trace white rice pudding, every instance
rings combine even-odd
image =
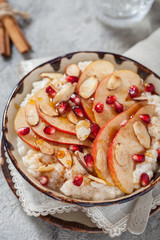
[[[49,188],[59,190],[66,195],[71,197],[83,199],[88,200],[101,200],[114,199],[125,194],[118,188],[93,181],[88,178],[84,176],[83,183],[78,187],[73,184],[73,179],[79,174],[85,175],[86,171],[79,162],[75,156],[73,156],[73,165],[71,169],[67,169],[57,161],[56,157],[47,155],[41,152],[32,149],[18,137],[17,142],[18,151],[26,168],[31,175],[38,179],[43,175],[47,176],[49,180],[48,186]],[[141,173],[146,172],[149,176],[150,180],[153,176],[153,173],[157,166],[157,149],[159,144],[160,136],[160,125],[159,121],[157,117],[153,117],[150,124],[148,126],[148,130],[152,138],[152,144],[151,149],[147,150],[145,156],[145,162],[136,165],[135,171],[133,173],[133,180],[135,189],[140,188],[139,181]],[[29,99],[41,89],[47,86],[50,81],[51,83],[57,91],[61,90],[67,82],[65,73],[62,77],[63,78],[51,80],[45,77],[43,80],[34,82],[33,84],[33,88],[30,94],[27,94],[20,107],[24,107]],[[159,96],[155,96],[148,94],[145,95],[148,97],[148,103],[156,105],[156,109],[160,116],[160,98]],[[44,173],[37,170],[46,164],[54,164],[54,170]],[[92,62],[90,61],[83,62],[79,62],[78,65],[81,71],[83,72],[87,66]],[[84,149],[84,153],[87,154],[86,149]]]
[[[156,112],[158,115],[158,117],[153,117],[151,118],[151,122],[148,126],[148,130],[149,134],[150,135],[152,140],[152,144],[150,149],[146,151],[145,156],[145,162],[137,164],[134,172],[133,173],[133,181],[135,189],[141,188],[139,182],[141,174],[144,172],[148,174],[150,181],[157,167],[157,160],[158,154],[157,150],[160,146],[160,96],[154,95],[149,94],[151,93],[146,93],[142,95],[145,96],[148,98],[148,104],[154,104],[156,107]]]

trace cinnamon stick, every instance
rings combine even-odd
[[[1,22],[0,23],[0,51],[1,55],[5,55],[5,30]]]
[[[31,47],[30,45],[23,34],[15,18],[11,16],[7,15],[6,15],[2,18],[2,22],[10,38],[20,52],[20,53],[24,53],[28,51]],[[0,0],[0,3],[4,3],[7,1],[5,0]]]
[[[10,40],[9,36],[6,30],[5,31],[5,56],[9,57],[11,54]]]

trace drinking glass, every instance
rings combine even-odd
[[[111,26],[118,27],[127,27],[133,24],[142,20],[149,11],[154,1],[155,0],[90,0],[90,5],[92,8],[96,16],[103,22]]]

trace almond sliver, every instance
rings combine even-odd
[[[91,180],[92,180],[99,183],[107,185],[106,184],[106,182],[101,179],[88,174],[84,175]]]
[[[50,73],[52,72],[48,73],[44,72],[45,73],[42,73],[41,72],[40,77],[45,78],[46,77],[52,79],[59,79],[63,77],[63,74],[59,73]]]
[[[44,165],[38,168],[37,170],[40,172],[48,172],[54,170],[54,165],[52,164],[48,165]]]
[[[143,123],[139,121],[138,121],[134,123],[133,126],[134,131],[137,138],[142,146],[147,149],[150,148],[151,142],[150,136],[149,135],[147,129]]]
[[[65,71],[66,75],[70,76],[74,76],[79,77],[80,73],[80,69],[77,64],[72,64],[68,65]]]
[[[78,122],[76,126],[76,133],[77,137],[80,141],[84,141],[87,137],[88,138],[89,135],[91,131],[90,127],[90,123],[89,122],[85,120],[82,120]]]
[[[26,119],[29,125],[34,126],[38,124],[39,122],[39,116],[37,112],[37,110],[35,104],[34,105],[29,103],[27,103],[26,108]]]
[[[71,168],[72,164],[72,158],[70,152],[65,148],[59,148],[57,152],[56,150],[56,156],[58,160],[61,164],[67,168]]]
[[[44,101],[43,102],[39,102],[39,104],[38,102],[39,108],[41,111],[42,112],[47,115],[50,116],[58,116],[59,115],[56,109],[50,105],[49,104],[48,102]]]
[[[62,88],[56,95],[53,99],[53,103],[55,104],[60,102],[63,101],[68,101],[73,93],[74,93],[75,89],[77,84],[75,83],[73,83],[73,84],[69,82],[65,84],[65,86],[64,84]]]
[[[121,83],[121,78],[118,76],[115,75],[111,76],[111,77],[108,81],[108,90],[114,90],[120,87]]]
[[[76,124],[77,124],[79,120],[76,115],[75,115],[73,111],[71,111],[67,114],[67,118],[71,123]]]
[[[38,139],[37,141],[36,139],[36,143],[39,148],[40,148],[41,152],[45,153],[43,154],[53,155],[55,151],[55,147],[51,144],[42,139]]]
[[[79,93],[81,97],[85,98],[89,98],[95,91],[98,85],[98,80],[96,76],[91,76],[82,83],[79,89]]]
[[[125,148],[122,144],[118,143],[117,143],[115,147],[115,155],[117,163],[121,166],[125,166],[128,165],[129,157],[129,155],[127,151],[126,146]]]

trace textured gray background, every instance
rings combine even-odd
[[[159,27],[160,19],[160,0],[155,2],[150,12],[145,19],[134,27],[123,30],[119,29],[113,29],[105,26],[96,20],[89,8],[86,4],[87,0],[27,0],[10,0],[9,2],[16,8],[30,12],[32,19],[29,23],[21,23],[23,27],[24,31],[32,46],[32,51],[22,57],[14,47],[12,49],[12,55],[11,59],[4,59],[0,57],[0,114],[1,120],[4,105],[11,90],[18,80],[18,74],[17,69],[19,62],[25,59],[42,57],[63,55],[64,53],[82,50],[93,50],[110,51],[122,53],[139,41],[147,37],[155,30]],[[29,240],[40,240],[44,239],[49,240],[53,239],[60,240],[81,240],[110,239],[106,234],[88,234],[78,233],[61,229],[50,225],[42,220],[37,218],[29,217],[23,212],[19,202],[12,193],[4,179],[0,170],[0,240]],[[143,234],[139,236],[134,236],[127,232],[120,237],[114,239],[152,239],[156,240],[160,239],[160,213],[158,213],[149,220],[147,228]]]

